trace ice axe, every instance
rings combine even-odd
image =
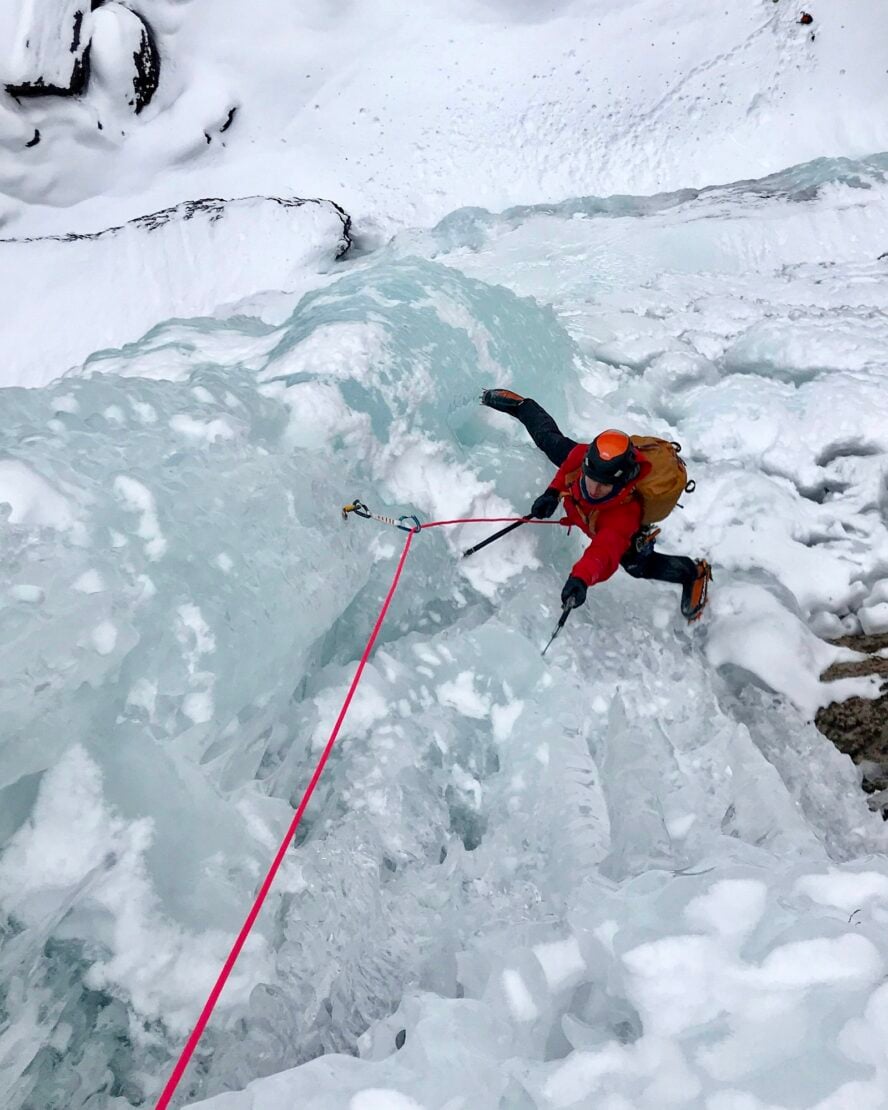
[[[498,531],[479,543],[463,552],[461,558],[466,558],[514,530],[533,518],[528,515]]]
[[[572,597],[564,605],[561,615],[554,631],[548,642],[542,651],[541,655],[545,655],[548,649],[559,633],[564,626],[570,613],[575,606],[575,602]]]

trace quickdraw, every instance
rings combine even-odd
[[[349,514],[353,513],[357,516],[366,519],[373,519],[407,532],[417,533],[422,530],[422,525],[416,515],[403,515],[397,519],[385,515],[373,513],[363,502],[356,500],[342,507],[341,513],[343,521],[347,522]]]

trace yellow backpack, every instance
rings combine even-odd
[[[680,444],[653,437],[633,435],[630,439],[635,450],[653,465],[649,474],[638,482],[635,488],[642,500],[643,511],[642,524],[646,525],[664,520],[676,506],[682,493],[694,491],[694,482],[689,482],[684,461],[680,456]]]

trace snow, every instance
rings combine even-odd
[[[701,0],[342,4],[144,1],[135,9],[69,0],[0,11],[0,78],[68,81],[75,12],[93,64],[89,86],[77,98],[0,96],[0,335],[5,353],[0,394],[0,942],[4,975],[0,1078],[9,1105],[125,1110],[157,1098],[326,743],[403,548],[403,532],[339,514],[357,496],[392,517],[517,516],[547,484],[552,471],[515,422],[476,405],[481,387],[506,384],[537,397],[577,439],[607,424],[680,440],[698,491],[664,524],[661,549],[711,558],[716,574],[705,620],[688,629],[672,586],[617,576],[593,590],[544,659],[564,576],[583,541],[554,526],[524,527],[466,561],[459,556],[496,525],[423,529],[414,538],[402,581],[304,822],[176,1098],[208,1110],[389,1110],[705,1106],[709,1110],[884,1107],[888,1072],[888,834],[859,789],[859,773],[810,724],[817,708],[836,698],[878,693],[876,679],[821,680],[829,664],[854,657],[827,638],[888,627],[885,357],[888,302],[888,49],[880,0],[847,0],[800,26],[796,8],[771,1],[716,10]],[[149,22],[162,58],[158,93],[138,115],[129,103],[140,16]]]
[[[101,655],[110,655],[114,650],[117,642],[118,632],[116,626],[110,621],[104,621],[96,626],[91,635],[91,638],[96,651]]]
[[[587,968],[575,936],[563,940],[536,945],[533,950],[542,967],[549,987],[559,989],[569,981],[576,981]]]
[[[38,604],[43,600],[44,596],[43,590],[38,586],[22,583],[11,587],[8,594],[15,599],[29,603]]]
[[[519,698],[502,705],[492,705],[491,710],[491,718],[494,737],[499,742],[507,741],[513,730],[515,724],[524,709],[524,704]]]
[[[5,147],[21,149],[38,127],[42,142],[24,152],[29,173],[21,174],[18,158],[8,160],[0,177],[6,215],[18,235],[31,229],[94,230],[196,196],[240,196],[258,192],[333,197],[355,216],[383,228],[425,225],[467,203],[499,210],[513,204],[617,192],[646,194],[763,174],[827,154],[857,156],[888,148],[888,110],[880,0],[855,0],[817,12],[813,28],[799,26],[797,9],[785,4],[736,5],[715,13],[705,0],[635,0],[619,5],[561,0],[544,8],[495,0],[433,4],[354,5],[343,11],[318,0],[297,13],[280,0],[264,0],[261,21],[233,0],[219,0],[210,7],[153,0],[146,9],[165,65],[154,101],[137,117],[110,96],[109,82],[89,88],[80,101],[35,100],[20,109],[4,99],[0,121]],[[99,42],[94,65],[123,66],[129,56],[123,46]],[[37,10],[23,14],[20,36],[46,27]],[[244,66],[244,45],[262,42],[262,65]],[[111,23],[112,13],[99,10],[86,15],[84,42],[96,21]],[[232,107],[239,109],[229,131],[220,131]]]
[[[539,1016],[539,1012],[525,983],[518,972],[512,969],[507,969],[502,972],[502,983],[509,1009],[514,1019],[520,1022],[532,1021]]]
[[[332,263],[342,244],[342,217],[330,203],[250,197],[234,201],[208,200],[198,205],[188,204],[82,238],[0,239],[0,287],[29,308],[27,312],[5,313],[0,324],[0,339],[8,353],[0,380],[6,385],[41,386],[89,360],[89,372],[104,372],[112,368],[102,353],[138,339],[162,319],[212,316],[218,308],[265,289],[286,290],[295,298],[313,282],[309,275]],[[152,370],[140,369],[157,377],[185,376],[177,350],[160,347]],[[70,412],[71,397],[63,395],[58,411]],[[262,241],[261,251],[244,250],[244,243]],[[216,420],[212,434],[224,434],[224,421]],[[243,357],[249,357],[250,341],[244,344]],[[261,343],[261,328],[250,338]],[[199,425],[192,423],[181,430],[192,431]],[[150,421],[150,408],[140,412]]]
[[[422,1105],[408,1096],[391,1089],[369,1088],[354,1095],[349,1104],[349,1110],[423,1110]]]
[[[837,656],[837,652],[814,635],[805,624],[781,605],[771,593],[761,587],[749,584],[720,590],[712,609],[719,619],[707,641],[706,650],[710,662],[716,667],[731,664],[755,676],[767,687],[785,695],[811,719],[819,707],[850,696],[874,697],[878,695],[879,681],[871,677],[842,680],[838,683],[823,683],[818,677]]]
[[[795,942],[784,945],[771,952],[761,968],[760,982],[770,987],[804,988],[844,980],[860,980],[865,983],[878,982],[884,971],[884,962],[874,944],[864,937],[848,934],[838,937]]]
[[[859,611],[860,624],[863,632],[869,634],[876,634],[888,631],[888,602],[881,602],[875,605],[862,607]]]
[[[124,982],[144,1015],[154,1014],[183,1028],[203,986],[204,978],[223,955],[224,935],[217,930],[189,936],[162,914],[145,867],[145,855],[153,840],[150,820],[125,821],[103,802],[100,770],[81,746],[74,746],[46,775],[30,822],[11,840],[0,864],[0,890],[3,900],[23,924],[58,930],[60,939],[77,934],[79,916],[94,916],[101,925],[104,954],[88,968],[85,982],[93,991]],[[181,1009],[167,1010],[170,987],[181,992]],[[248,963],[261,967],[261,944],[252,943]],[[231,984],[235,994],[249,989],[248,979],[240,976]]]
[[[184,436],[210,443],[220,439],[230,439],[234,437],[235,432],[230,423],[224,419],[219,419],[208,421],[200,421],[186,414],[177,414],[170,419],[170,427]]]
[[[0,505],[9,505],[9,522],[31,528],[44,527],[60,530],[70,529],[75,522],[75,512],[68,499],[25,463],[15,459],[0,459]]]
[[[767,893],[766,885],[756,880],[724,880],[714,884],[707,894],[690,902],[685,912],[685,916],[689,923],[740,943],[759,923],[765,908]]]
[[[129,511],[138,514],[139,520],[137,535],[146,542],[145,549],[149,559],[155,560],[161,558],[167,551],[167,542],[160,529],[154,495],[144,484],[129,476],[119,475],[114,479],[114,491]]]
[[[796,891],[806,895],[819,904],[833,906],[850,913],[874,901],[888,903],[888,884],[885,877],[879,873],[856,870],[845,873],[831,869],[826,874],[805,876],[796,883]]]
[[[477,690],[475,684],[475,675],[470,671],[461,671],[454,680],[440,683],[437,689],[437,696],[440,703],[445,706],[452,708],[464,716],[479,719],[487,717],[490,711],[490,704]]]
[[[214,709],[214,701],[211,693],[207,691],[189,693],[183,700],[183,713],[196,724],[203,724],[212,720]]]

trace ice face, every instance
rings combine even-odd
[[[855,770],[809,724],[811,711],[829,694],[818,674],[837,654],[813,632],[848,626],[859,603],[874,609],[887,533],[879,485],[885,455],[884,268],[864,255],[860,233],[883,218],[879,174],[864,164],[865,191],[816,166],[796,196],[761,182],[711,197],[641,203],[628,215],[583,210],[454,215],[447,236],[419,234],[344,268],[270,323],[242,315],[160,323],[137,344],[96,354],[83,371],[43,389],[0,393],[3,590],[0,909],[0,1065],[10,1105],[123,1110],[155,1097],[204,999],[325,742],[399,556],[404,533],[338,513],[356,495],[386,514],[502,516],[525,511],[553,473],[514,421],[476,405],[482,386],[510,386],[537,397],[577,439],[608,423],[682,440],[699,491],[665,525],[662,548],[712,558],[716,575],[709,623],[687,630],[674,587],[618,576],[593,589],[545,658],[539,654],[559,615],[559,589],[582,544],[553,526],[524,527],[463,564],[458,554],[487,533],[483,525],[430,530],[415,536],[401,587],[305,823],[185,1079],[180,1098],[215,1108],[533,1107],[878,1105],[886,1076],[884,975],[888,879],[884,825],[866,809]],[[806,204],[829,226],[836,265],[798,262],[813,249]],[[680,230],[691,220],[698,263],[682,264]],[[861,337],[853,350],[830,341],[841,330]],[[613,273],[605,279],[594,261],[609,253]]]

